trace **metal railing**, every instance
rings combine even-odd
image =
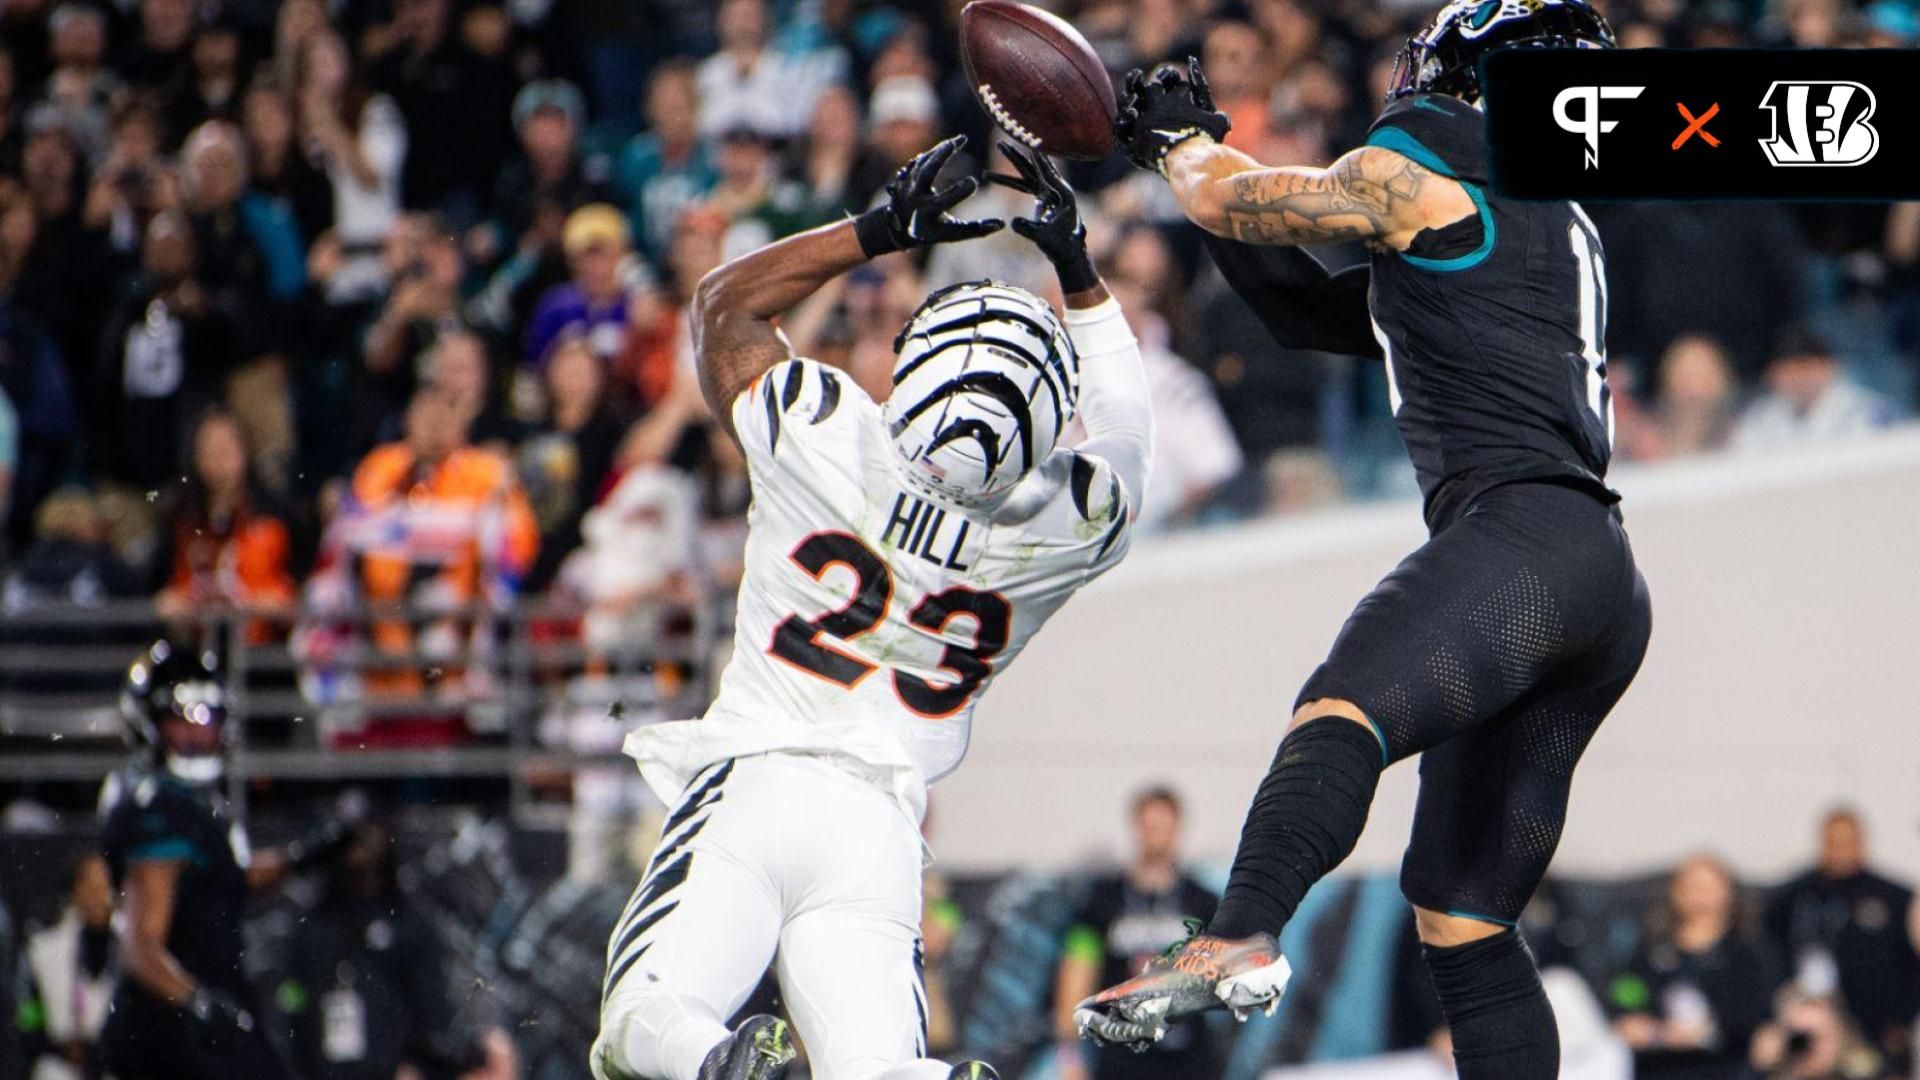
[[[43,606],[0,612],[0,786],[98,781],[126,760],[118,696],[129,664],[158,635],[199,642],[222,657],[230,699],[230,794],[242,806],[253,780],[358,781],[428,777],[506,779],[517,818],[529,808],[529,777],[567,773],[617,758],[617,746],[569,738],[569,718],[599,713],[627,724],[697,715],[711,698],[732,597],[709,592],[690,604],[655,604],[626,613],[591,641],[584,629],[589,610],[559,601],[532,598],[507,609],[427,610],[394,606],[338,611],[206,609],[184,618],[165,617],[148,601],[120,601],[91,606]],[[422,627],[460,626],[455,644],[418,645]],[[412,644],[374,643],[372,628],[407,626]],[[434,745],[407,745],[424,728]]]

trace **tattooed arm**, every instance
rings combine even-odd
[[[1295,245],[1354,239],[1395,250],[1405,250],[1420,230],[1444,226],[1476,212],[1470,198],[1460,185],[1391,150],[1366,146],[1346,154],[1328,168],[1266,167],[1244,154],[1205,138],[1192,138],[1166,154],[1166,170],[1173,192],[1190,219],[1211,233],[1250,244]]]

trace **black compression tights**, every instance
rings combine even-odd
[[[1381,746],[1370,727],[1342,717],[1328,716],[1302,723],[1285,737],[1249,811],[1229,879],[1208,933],[1236,939],[1260,931],[1278,934],[1311,886],[1348,856],[1364,827],[1383,764]]]

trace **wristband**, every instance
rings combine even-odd
[[[853,219],[858,242],[864,255],[870,259],[905,249],[906,245],[896,239],[891,219],[890,208],[884,206],[864,212]]]
[[[1100,279],[1084,247],[1080,248],[1071,255],[1054,263],[1055,269],[1064,294],[1071,295],[1093,289],[1100,284]]]

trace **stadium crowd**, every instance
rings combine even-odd
[[[992,140],[954,56],[956,3],[852,3],[845,0],[331,0],[10,0],[0,14],[0,455],[10,602],[156,595],[167,613],[219,602],[269,608],[404,600],[457,606],[552,590],[610,608],[735,573],[745,486],[740,460],[712,431],[691,380],[685,304],[698,277],[730,255],[866,206],[899,162],[954,130],[990,160]],[[1884,424],[1911,407],[1920,342],[1920,206],[1596,205],[1608,250],[1619,453],[1632,461],[1841,435]],[[1213,272],[1161,188],[1115,159],[1076,166],[1102,264],[1146,343],[1161,426],[1153,524],[1215,519],[1407,489],[1376,364],[1280,353]],[[1360,138],[1417,4],[1287,0],[1093,0],[1064,6],[1113,70],[1200,54],[1241,147],[1270,162],[1323,162]],[[1005,236],[862,268],[787,320],[796,345],[883,390],[892,331],[928,288],[982,274],[1046,288],[1045,267]],[[1734,0],[1613,0],[1611,11],[1625,45],[1902,45],[1916,37],[1916,13],[1904,0],[1785,0],[1766,10]]]

